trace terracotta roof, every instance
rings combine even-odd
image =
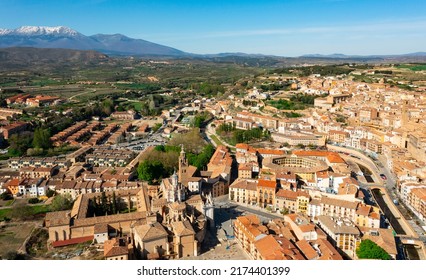
[[[358,192],[358,188],[357,186],[344,183],[340,183],[339,186],[337,195],[353,195],[355,198],[355,196]]]
[[[320,171],[316,172],[317,179],[318,178],[329,178],[329,176],[328,171]]]
[[[196,233],[195,232],[190,223],[187,219],[186,221],[184,221],[172,222],[171,224],[175,234],[178,236],[192,235]]]
[[[321,202],[319,199],[312,199],[309,204],[313,205],[320,206]]]
[[[297,198],[297,197],[301,196],[310,197],[308,192],[307,192],[300,190],[295,191],[289,190],[280,189],[276,194],[277,199],[279,197],[286,199],[296,200]]]
[[[419,198],[424,200],[425,198],[426,200],[426,188],[413,188],[411,191],[412,195],[413,195]]]
[[[163,238],[168,236],[167,232],[161,224],[157,222],[156,222],[152,224],[147,224],[135,227],[135,230],[140,237],[143,241],[147,241],[152,239]]]
[[[186,208],[186,204],[184,202],[180,202],[176,201],[170,204],[170,208],[177,211],[181,211],[185,209]]]
[[[276,181],[273,181],[260,179],[258,181],[257,187],[261,187],[274,188],[275,190],[277,183],[276,185]]]
[[[285,155],[286,153],[285,151],[281,150],[269,149],[259,148],[258,147],[257,152],[261,154],[279,155]]]
[[[95,224],[94,229],[94,233],[97,234],[104,233],[108,233],[108,225],[104,223],[102,224]]]
[[[368,216],[371,210],[371,206],[367,205],[360,205],[357,210],[356,213],[357,215]]]
[[[317,259],[320,260],[343,260],[343,258],[327,239],[318,239],[312,242],[316,244],[321,256]]]
[[[373,219],[378,219],[376,220],[380,219],[380,214],[375,212],[371,212],[373,213],[370,213],[369,217]]]
[[[258,225],[260,224],[260,220],[258,216],[254,214],[250,215],[242,216],[237,217],[237,220],[241,223],[246,226],[253,224]]]
[[[242,178],[238,179],[231,184],[229,188],[233,188],[244,189],[255,191],[256,190],[257,182],[253,180],[241,179]]]
[[[92,234],[91,236],[82,237],[69,239],[68,240],[56,241],[52,242],[52,246],[55,247],[59,247],[71,245],[78,244],[90,241],[92,241],[94,238]]]
[[[311,260],[315,259],[315,258],[319,257],[318,254],[312,246],[305,240],[303,239],[296,242],[296,245],[298,248],[306,258],[306,259]]]
[[[104,253],[104,257],[106,257],[106,258],[119,256],[128,255],[128,249],[127,247],[119,246],[113,246],[109,251],[105,252]]]
[[[239,164],[238,169],[239,170],[250,170],[251,172],[252,168],[252,164],[250,163],[241,163],[243,164]]]
[[[326,157],[329,162],[332,163],[345,163],[345,162],[338,153],[326,151],[314,151],[296,150],[298,151],[293,151],[293,154],[303,157]]]
[[[286,199],[295,200],[297,199],[297,192],[289,190],[279,189],[277,193],[276,194],[276,198],[282,198]]]
[[[247,150],[251,147],[247,144],[245,143],[239,143],[234,146],[238,149],[242,149]]]
[[[8,181],[6,185],[9,186],[19,186],[19,185],[21,181],[21,180],[17,178],[13,178],[15,179],[11,179],[9,182]]]
[[[60,211],[50,212],[46,213],[45,221],[46,225],[46,227],[58,226],[65,225],[69,225],[70,223],[70,211],[68,210],[64,210],[66,211]]]
[[[315,231],[315,225],[311,223],[309,224],[305,224],[299,225],[299,227],[302,232],[311,232]]]
[[[127,242],[123,239],[114,238],[110,240],[106,240],[104,243],[104,257],[108,258],[111,257],[123,256],[124,255],[128,256],[128,251]]]
[[[133,213],[128,213],[112,215],[108,216],[94,217],[78,219],[74,220],[74,224],[73,227],[79,227],[93,225],[100,223],[105,223],[109,224],[113,223],[129,221],[133,221],[142,220],[146,219],[146,212],[131,212]]]
[[[352,209],[356,209],[359,203],[360,202],[352,202],[344,200],[331,198],[323,196],[321,198],[321,203],[324,204],[332,205],[340,207]]]
[[[272,235],[267,235],[254,243],[254,245],[261,256],[263,260],[282,260],[284,259],[284,255],[282,251],[282,249],[279,243],[274,238]]]

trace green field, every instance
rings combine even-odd
[[[402,69],[408,69],[412,71],[425,71],[426,69],[426,64],[403,64],[398,66],[397,67],[397,68]]]
[[[131,101],[127,101],[120,104],[123,106],[127,109],[133,109],[137,111],[141,111],[142,109],[142,102]]]
[[[33,205],[29,206],[25,206],[24,208],[26,209],[27,208],[31,210],[27,211],[26,210],[27,215],[26,218],[30,218],[33,216],[39,215],[40,214],[44,214],[50,211],[49,208],[49,206],[45,205],[37,205],[31,206]],[[9,208],[5,209],[0,209],[0,221],[2,221],[6,219],[11,219],[13,215],[12,210],[13,212],[13,208]]]
[[[223,145],[223,144],[217,137],[217,136],[212,134],[211,136],[210,134],[210,138],[214,141],[217,146]]]
[[[7,219],[10,215],[11,209],[0,209],[0,221],[3,221],[7,216]]]

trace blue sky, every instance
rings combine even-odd
[[[188,52],[201,54],[227,52],[259,53],[272,55],[293,56],[318,53],[325,54],[337,53],[352,54],[398,54],[422,51],[426,51],[426,1],[422,0],[278,0],[265,1],[237,0],[182,0],[178,1],[156,0],[14,0],[1,0],[0,21],[0,28],[15,28],[25,25],[58,26],[67,26],[87,35],[120,33],[133,38],[138,38],[173,47]]]

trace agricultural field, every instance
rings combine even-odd
[[[27,237],[30,235],[31,231],[35,228],[35,222],[17,223],[0,223],[0,254],[4,254],[8,252],[18,251]]]
[[[426,69],[426,64],[402,64],[396,67],[399,69],[408,69],[412,71],[425,71]]]

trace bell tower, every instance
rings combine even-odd
[[[186,155],[183,144],[181,146],[181,150],[179,158],[179,164],[178,177],[179,183],[181,183],[183,177],[186,172],[188,166],[188,162],[186,156]]]

